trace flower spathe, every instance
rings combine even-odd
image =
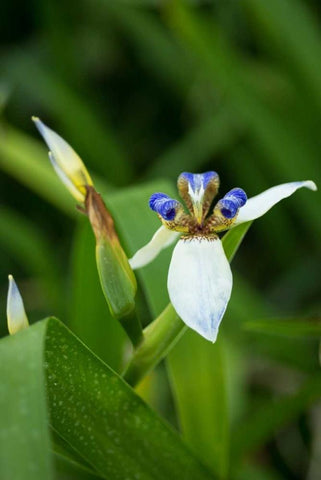
[[[149,263],[165,248],[173,243],[179,236],[181,237],[174,249],[169,269],[167,285],[170,299],[177,313],[186,324],[208,340],[215,342],[221,320],[225,312],[232,290],[232,273],[218,234],[244,222],[250,221],[260,217],[281,200],[291,195],[298,189],[304,187],[313,190],[318,189],[313,181],[290,182],[273,187],[248,200],[246,193],[240,188],[232,189],[212,207],[213,201],[219,190],[219,176],[213,171],[201,174],[183,173],[178,177],[178,191],[185,205],[163,193],[156,193],[151,196],[149,203],[150,208],[156,212],[162,224],[149,243],[136,252],[130,261],[130,265],[134,269],[142,267]]]

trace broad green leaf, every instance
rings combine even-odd
[[[246,322],[243,326],[245,330],[264,334],[291,337],[314,337],[321,338],[321,319],[291,319],[285,318],[283,319],[270,319]]]
[[[206,471],[186,448],[177,435],[154,414],[134,392],[108,367],[95,356],[56,319],[46,320],[47,329],[44,349],[45,353],[47,389],[51,423],[55,431],[103,477],[122,480],[126,478],[155,479],[172,478],[201,479],[211,479]]]
[[[58,473],[60,465],[65,467],[69,465],[71,471],[73,466],[75,470],[85,472],[93,475],[97,475],[96,474],[90,465],[66,442],[51,428],[52,450],[54,455],[55,467],[56,473]]]
[[[50,441],[48,429],[48,421],[46,408],[45,379],[43,368],[43,340],[46,329],[46,323],[39,323],[12,336],[1,339],[0,344],[0,445],[0,478],[4,480],[53,480],[52,462],[50,452]]]
[[[203,338],[192,330],[188,330],[167,358],[167,362],[183,435],[198,456],[217,474],[218,478],[226,478],[228,465],[229,437],[229,430],[227,406],[226,363],[226,346],[221,336],[214,345]]]
[[[57,480],[98,480],[104,477],[99,476],[75,462],[60,454],[54,453],[53,457],[54,457],[55,474],[54,478]]]
[[[1,459],[2,477],[16,480],[39,479],[44,480],[51,479],[48,433],[46,426],[46,407],[43,394],[46,388],[51,425],[54,431],[62,440],[62,448],[67,444],[85,463],[78,466],[88,471],[87,464],[102,478],[117,480],[136,477],[142,480],[173,479],[178,478],[208,480],[212,477],[187,448],[176,433],[168,426],[132,391],[130,387],[56,319],[47,319],[12,337],[1,340],[0,344],[2,388],[1,403],[2,420],[1,439]]]
[[[319,372],[309,377],[295,394],[286,395],[274,401],[270,400],[258,407],[256,411],[251,411],[247,418],[237,425],[231,435],[232,443],[232,457],[236,463],[242,457],[253,451],[257,450],[263,445],[282,427],[297,418],[300,413],[306,410],[321,399],[321,376]]]

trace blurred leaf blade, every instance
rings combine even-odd
[[[0,167],[24,185],[28,187],[72,217],[76,211],[72,207],[74,202],[65,188],[54,172],[48,159],[48,153],[45,147],[41,147],[41,143],[11,127],[7,125],[3,127],[2,135],[4,137],[0,143]]]
[[[106,120],[96,108],[94,103],[86,102],[85,98],[79,96],[76,90],[69,87],[64,83],[52,72],[48,73],[45,68],[35,62],[30,53],[23,53],[4,62],[7,75],[18,88],[37,102],[41,102],[42,107],[55,116],[65,131],[56,132],[69,142],[88,166],[92,165],[99,171],[109,176],[105,180],[120,186],[127,182],[131,174],[131,166],[122,148],[116,139],[116,135],[108,125]],[[21,71],[28,71],[30,75],[21,82]],[[38,78],[36,83],[31,79]],[[90,157],[90,165],[86,157]],[[95,137],[95,142],[90,141]],[[112,167],[117,164],[117,169]],[[35,115],[38,112],[30,112]],[[103,157],[105,161],[101,162]]]
[[[254,450],[259,448],[273,436],[275,432],[295,418],[303,411],[320,400],[321,396],[321,377],[318,372],[317,374],[309,376],[296,393],[290,395],[286,395],[272,402],[270,400],[258,407],[257,411],[251,412],[250,418],[248,418],[242,423],[236,426],[232,435],[232,454],[235,459],[239,459]]]
[[[183,171],[197,171],[212,157],[223,151],[232,144],[237,141],[242,129],[239,125],[237,120],[228,109],[224,108],[210,115],[209,118],[201,119],[198,125],[193,127],[180,139],[171,146],[155,160],[147,172],[147,176],[151,178],[159,175],[166,176],[177,176]]]
[[[288,162],[291,158],[291,173],[300,177],[306,169],[305,175],[310,176],[316,163],[316,152],[311,145],[306,144],[304,137],[298,135],[298,131],[292,129],[290,123],[279,117],[269,106],[259,90],[254,88],[247,78],[246,71],[246,64],[237,52],[229,43],[223,32],[213,21],[209,24],[197,13],[175,2],[170,4],[168,10],[170,26],[185,45],[190,48],[198,60],[200,66],[213,85],[217,86],[224,92],[240,119],[249,130],[254,140],[264,149],[269,166],[275,170],[279,175],[289,175]],[[316,204],[311,203],[308,196],[304,196],[302,202],[306,205],[307,217],[305,218],[307,226],[313,231],[321,229],[320,223],[315,221],[317,214]],[[303,166],[302,158],[306,158]]]
[[[227,478],[229,443],[229,427],[227,407],[226,386],[225,346],[222,338],[214,345],[189,329],[167,358],[167,364],[169,368],[170,377],[177,406],[182,430],[187,442],[205,463],[209,465],[219,478]]]
[[[53,469],[50,451],[50,443],[44,383],[43,360],[43,345],[42,340],[45,333],[45,323],[40,323],[12,336],[1,339],[0,344],[0,412],[1,418],[0,441],[0,477],[4,479],[21,480],[25,479],[44,480],[53,480]]]
[[[45,288],[45,293],[49,301],[50,305],[58,310],[62,307],[59,297],[60,276],[53,255],[53,247],[40,229],[28,219],[14,211],[5,207],[0,207],[0,243],[5,250],[18,262],[25,267],[27,273],[36,275],[37,277],[41,277]]]
[[[283,319],[277,319],[273,318],[266,320],[261,320],[246,322],[243,327],[245,330],[265,334],[282,336],[293,337],[321,338],[321,319],[291,319],[287,318]]]
[[[224,235],[223,240],[223,245],[224,251],[226,255],[230,262],[232,261],[244,238],[246,234],[252,223],[253,222],[246,222],[230,230]]]
[[[267,35],[274,43],[273,48],[278,50],[278,56],[282,51],[287,63],[291,63],[301,77],[305,79],[308,88],[313,91],[321,109],[321,88],[318,79],[321,75],[321,42],[320,27],[307,7],[302,1],[294,0],[272,0],[267,3],[263,0],[248,0],[243,4],[255,15],[256,23],[260,35]]]

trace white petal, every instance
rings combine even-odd
[[[244,206],[240,208],[237,218],[233,225],[234,226],[244,222],[253,220],[263,215],[278,202],[291,195],[298,189],[304,187],[315,191],[317,189],[316,184],[310,180],[308,181],[301,181],[282,184],[271,188],[249,199]]]
[[[134,256],[128,261],[133,269],[141,268],[151,262],[161,251],[163,249],[171,245],[178,237],[181,234],[168,229],[162,225],[156,232],[150,241],[150,242],[136,252]]]
[[[75,199],[80,202],[84,202],[85,200],[85,194],[84,194],[77,189],[69,178],[62,169],[61,169],[51,151],[49,151],[48,154],[51,163],[55,171],[56,172],[60,179],[65,185]]]
[[[19,331],[28,327],[29,323],[26,315],[22,298],[18,288],[12,276],[13,275],[9,275],[9,286],[7,300],[7,321],[9,333],[12,335]]]
[[[54,167],[60,177],[74,196],[74,192],[70,189],[64,178],[68,178],[78,192],[76,199],[82,201],[84,200],[86,192],[85,185],[92,185],[92,180],[87,170],[80,157],[66,141],[55,132],[49,128],[37,117],[33,117],[33,120],[40,133],[47,144],[52,155],[51,162],[53,157],[55,162]]]
[[[171,301],[178,314],[186,324],[208,340],[215,342],[217,336],[219,325],[226,309],[232,291],[232,275],[229,263],[225,255],[221,242],[218,238],[210,240],[205,238],[180,239],[174,250],[169,270],[168,281],[168,290]]]

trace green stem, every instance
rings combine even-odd
[[[161,361],[178,340],[187,328],[176,313],[172,305],[170,303],[163,311],[144,331],[144,339],[135,352],[123,375],[126,382],[133,386],[137,385],[141,379]]]
[[[124,316],[119,319],[119,320],[123,328],[127,334],[133,345],[135,349],[139,346],[143,339],[143,333],[141,325],[136,315],[135,310]]]

